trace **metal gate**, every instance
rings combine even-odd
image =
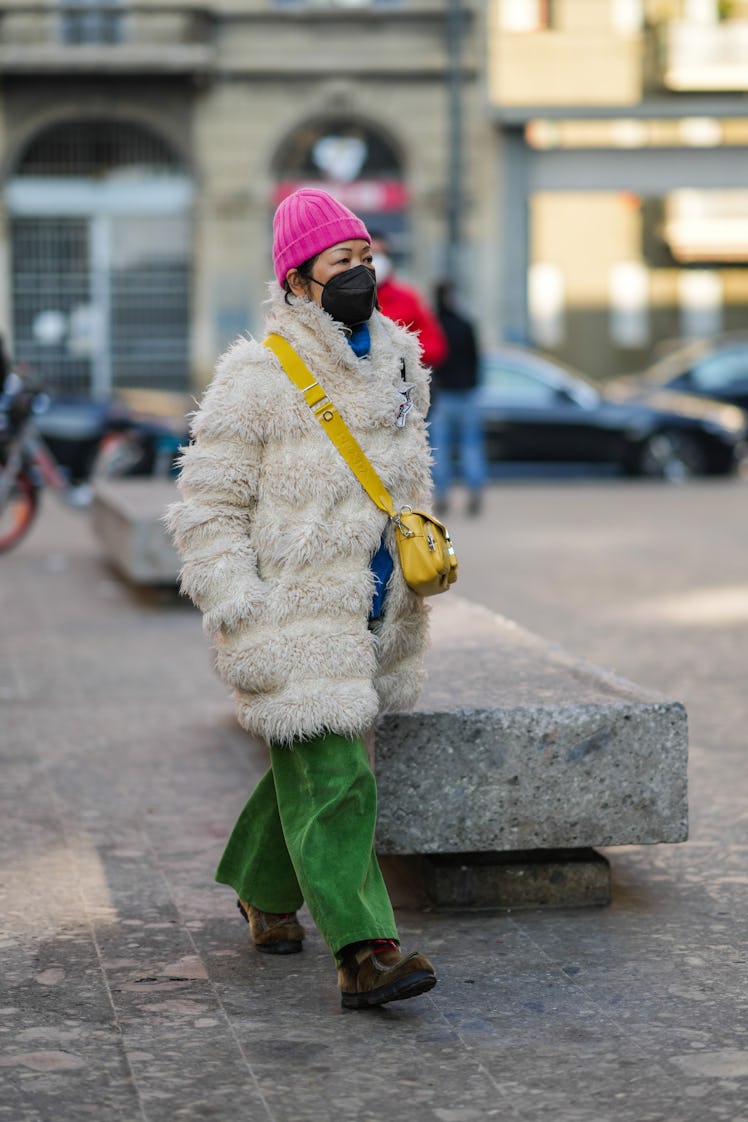
[[[183,391],[189,386],[190,233],[191,182],[150,143],[134,143],[141,129],[124,125],[118,146],[116,125],[94,121],[87,126],[66,126],[67,138],[54,135],[47,144],[34,146],[20,173],[7,185],[6,200],[10,215],[14,358],[37,373],[52,393],[106,397],[115,389],[129,386]],[[96,157],[108,166],[96,166]]]
[[[91,385],[91,356],[78,348],[69,330],[76,318],[76,309],[91,307],[89,255],[89,222],[79,218],[13,218],[11,225],[11,250],[13,266],[13,295],[14,359],[40,374],[46,386],[56,393],[87,393]]]

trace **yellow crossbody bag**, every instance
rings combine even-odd
[[[434,595],[448,590],[457,578],[458,562],[449,533],[443,523],[426,512],[405,507],[397,511],[389,493],[327,394],[291,345],[278,334],[270,334],[263,343],[276,355],[289,379],[299,389],[327,435],[375,504],[388,515],[393,523],[401,568],[405,581],[413,591],[422,596]]]

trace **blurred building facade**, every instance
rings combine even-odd
[[[449,268],[462,269],[478,230],[491,232],[496,207],[479,183],[489,181],[495,133],[483,103],[483,0],[206,0],[135,0],[18,0],[0,7],[0,317],[15,357],[38,369],[54,391],[106,395],[119,386],[145,386],[177,390],[204,385],[221,350],[240,330],[260,331],[260,309],[271,275],[271,215],[280,197],[304,183],[325,186],[392,239],[404,271],[426,288]]]
[[[488,9],[488,81],[490,110],[498,132],[497,174],[502,274],[498,318],[505,337],[527,340],[601,377],[645,363],[658,342],[746,327],[748,318],[748,4],[742,0],[493,0]]]
[[[603,377],[644,363],[659,341],[743,326],[748,304],[748,0],[201,0],[15,0],[0,5],[0,327],[15,357],[38,369],[52,390],[105,396],[119,386],[198,390],[209,378],[216,356],[239,331],[261,329],[259,310],[271,277],[271,214],[280,197],[302,183],[325,185],[394,242],[402,274],[425,288],[449,272],[488,346],[502,339],[526,340]]]

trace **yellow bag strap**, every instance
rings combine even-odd
[[[391,496],[343,419],[321,385],[314,377],[293,347],[280,335],[272,333],[263,342],[277,357],[290,380],[301,392],[306,402],[319,421],[325,433],[338,450],[369,496],[379,508],[392,518],[398,519]]]

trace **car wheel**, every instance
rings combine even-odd
[[[706,474],[708,467],[707,456],[698,441],[688,434],[665,430],[651,435],[641,445],[637,461],[638,474],[652,478],[658,478],[673,482],[681,482],[696,476]]]

